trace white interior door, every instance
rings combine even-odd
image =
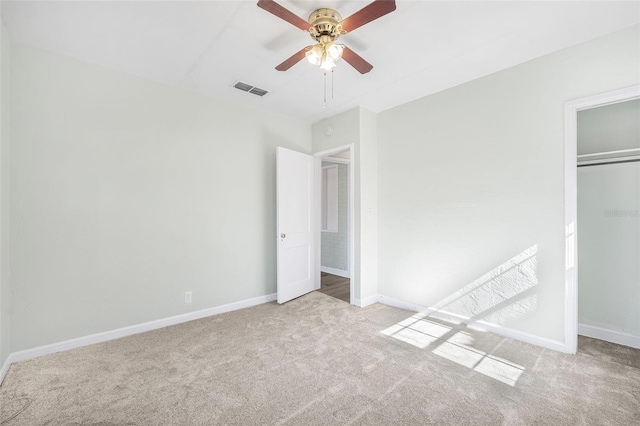
[[[277,303],[283,303],[312,291],[316,289],[315,276],[314,211],[315,202],[314,193],[315,182],[314,161],[312,156],[279,147],[277,152]]]

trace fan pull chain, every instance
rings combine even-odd
[[[327,108],[327,98],[326,93],[327,95],[327,90],[326,79],[327,81],[326,74],[326,70],[324,73],[324,95],[323,108]]]
[[[334,69],[332,69],[331,72],[331,87],[332,91],[331,96],[332,100],[334,97]]]

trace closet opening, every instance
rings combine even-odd
[[[640,238],[638,231],[640,217],[636,216],[639,194],[637,169],[640,157],[639,126],[637,109],[640,98],[640,84],[592,96],[565,102],[564,107],[565,238],[565,335],[563,352],[572,353],[578,352],[578,334],[632,347],[640,348],[640,320],[634,319],[640,310],[640,275],[637,251]],[[621,295],[626,299],[616,310],[611,307]],[[599,277],[588,276],[589,268],[597,268]],[[621,232],[630,238],[621,240],[612,234]],[[621,287],[615,282],[618,275],[627,283]],[[607,345],[612,349],[629,350],[621,346]],[[596,253],[604,248],[604,259]],[[605,298],[596,301],[598,291]],[[620,241],[628,247],[620,248]],[[634,252],[636,257],[629,261]]]
[[[576,157],[577,175],[577,263],[578,299],[577,303],[578,335],[602,340],[631,347],[640,348],[640,121],[640,98],[577,111],[577,153]]]

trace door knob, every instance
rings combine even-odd
[[[283,233],[281,233],[280,236],[282,238],[286,238],[286,235]]]

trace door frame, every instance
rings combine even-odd
[[[322,171],[323,170],[329,167],[336,167],[340,164],[348,166],[347,167],[348,184],[347,187],[348,194],[347,201],[347,223],[348,231],[350,228],[349,216],[350,212],[350,200],[351,196],[349,187],[351,164],[350,160],[333,157],[321,157],[321,163],[325,162],[333,164],[333,166],[321,166]],[[351,267],[351,260],[349,254],[349,246],[347,246],[348,253],[347,254],[347,267],[345,271],[339,271],[342,272],[346,272],[346,277],[350,277]],[[321,228],[320,239],[322,240],[323,236]],[[349,240],[349,233],[347,233],[348,242]],[[322,264],[320,264],[321,271],[322,273]],[[321,175],[321,186],[323,181]],[[337,273],[335,275],[345,276]],[[322,193],[319,197],[322,199]],[[319,214],[322,215],[322,210]],[[320,257],[322,261],[322,256],[320,256]],[[323,190],[322,187],[319,189]],[[321,208],[322,206],[322,201],[321,202]]]
[[[573,354],[577,353],[578,330],[578,260],[577,233],[577,115],[579,111],[637,99],[640,99],[640,84],[597,95],[565,102],[564,107],[565,133],[564,137],[565,197],[565,351]]]
[[[351,143],[312,154],[314,155],[316,163],[316,189],[315,193],[316,209],[316,265],[318,284],[319,288],[321,281],[321,242],[322,238],[321,229],[321,209],[322,159],[347,150],[350,152],[350,159],[348,165],[348,175],[349,176],[348,189],[348,269],[350,284],[350,304],[355,305],[355,283],[354,276],[355,254],[354,250],[355,232],[354,228],[355,218],[354,200],[355,198],[355,164],[356,160],[355,151],[355,144]]]

